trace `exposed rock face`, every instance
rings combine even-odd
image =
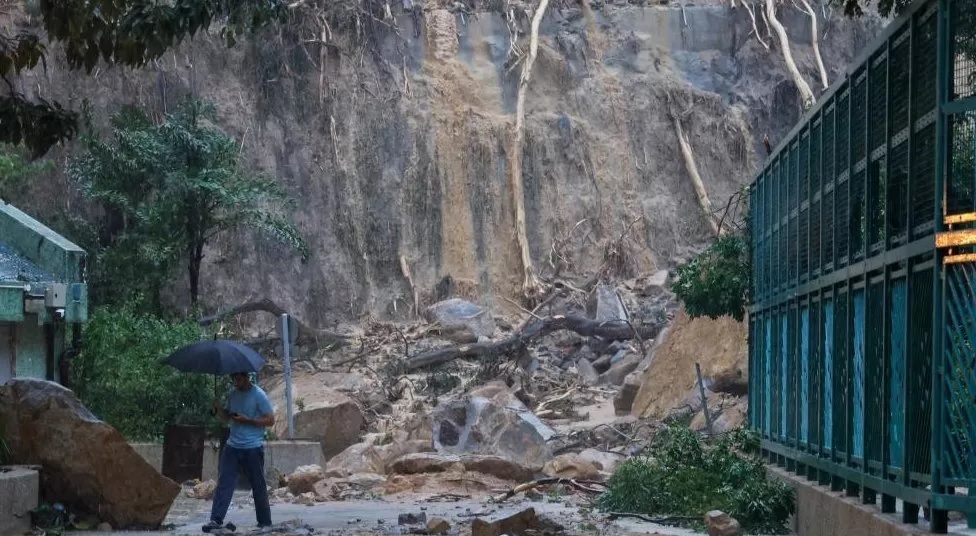
[[[278,26],[229,50],[215,37],[194,39],[144,70],[104,69],[99,76],[82,76],[57,62],[14,80],[19,90],[69,102],[90,98],[95,118],[106,117],[122,103],[145,105],[158,114],[188,93],[217,102],[220,125],[241,142],[244,158],[256,169],[276,176],[297,199],[296,218],[313,254],[307,265],[280,247],[253,240],[251,233],[233,233],[207,247],[203,270],[207,280],[200,299],[205,303],[240,303],[262,288],[310,325],[325,326],[338,319],[411,314],[413,295],[403,267],[408,267],[422,308],[440,299],[432,290],[447,274],[485,296],[518,296],[522,277],[507,170],[506,142],[514,112],[519,69],[510,69],[508,15],[495,9],[470,16],[439,9],[445,2],[427,2],[418,17],[390,1],[392,19],[369,25],[368,35],[336,26],[327,46],[312,42],[300,32]],[[681,110],[699,170],[713,204],[719,207],[753,175],[763,155],[763,134],[778,144],[803,111],[778,51],[767,52],[751,33],[753,24],[747,12],[712,0],[678,8],[622,2],[561,3],[551,5],[540,29],[540,52],[527,98],[522,159],[527,236],[534,264],[547,271],[552,245],[583,219],[587,220],[562,252],[578,273],[591,273],[603,263],[605,242],[618,237],[627,223],[643,215],[631,234],[636,261],[621,268],[649,272],[671,266],[712,237],[684,168],[669,113],[669,102]],[[859,46],[878,30],[876,19],[847,20],[835,10],[819,45],[831,80],[844,73]],[[77,202],[64,192],[62,176],[32,182],[18,201],[41,218]],[[807,16],[796,9],[780,12],[797,65],[808,81],[816,75]],[[77,151],[74,143],[51,153],[58,162]],[[527,21],[519,20],[521,35],[528,34]],[[476,1],[475,10],[499,2]]]
[[[359,406],[349,397],[339,392],[324,388],[315,394],[315,402],[305,406],[305,410],[296,412],[294,417],[296,437],[312,439],[321,442],[323,455],[327,460],[359,441],[365,421]],[[276,429],[280,428],[283,418],[276,421]]]
[[[75,511],[79,509],[96,515],[116,528],[159,527],[181,489],[178,484],[163,476],[136,452],[119,432],[90,413],[71,391],[53,382],[30,379],[15,379],[0,387],[0,425],[5,431],[14,463],[42,465],[42,495],[50,502],[59,501]]]
[[[493,337],[496,327],[494,319],[486,309],[468,301],[456,298],[439,302],[427,308],[424,313],[425,319],[429,322],[437,324],[442,337],[461,343],[467,343],[476,342],[480,339]]]
[[[497,455],[534,470],[540,469],[552,456],[552,451],[546,441],[556,433],[538,418],[501,383],[494,382],[469,393],[467,397],[440,405],[432,415],[433,425],[434,447],[439,452]]]

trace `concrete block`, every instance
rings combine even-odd
[[[0,534],[7,535],[23,534],[30,530],[31,526],[29,512],[37,508],[39,503],[40,481],[38,470],[16,467],[0,467]]]

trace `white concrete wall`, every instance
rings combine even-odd
[[[291,474],[298,466],[314,464],[324,466],[320,443],[312,441],[270,441],[265,443],[265,462],[266,476],[269,480],[269,484],[274,485],[278,474]],[[145,459],[158,470],[162,469],[163,445],[158,443],[131,443],[132,447]],[[216,480],[218,475],[219,451],[208,444],[204,450],[202,476],[203,480],[211,479]]]

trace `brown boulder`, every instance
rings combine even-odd
[[[559,525],[537,515],[534,508],[528,508],[508,517],[492,522],[488,522],[478,518],[473,521],[471,536],[499,536],[507,534],[544,533],[548,531],[556,532],[562,529]]]
[[[70,511],[93,513],[116,528],[156,528],[161,524],[181,489],[178,484],[163,476],[133,449],[119,432],[93,415],[70,390],[53,382],[31,379],[14,379],[0,387],[0,428],[5,430],[12,461],[16,463],[41,465],[42,494],[46,501],[64,503]]]
[[[405,455],[393,461],[388,468],[390,473],[395,474],[409,474],[432,473],[458,471],[463,471],[464,467],[459,456],[449,455],[434,453],[415,453]]]
[[[205,500],[210,500],[212,499],[216,489],[216,482],[213,480],[207,480],[197,484],[191,489],[186,492],[187,497]]]
[[[349,397],[337,391],[324,388],[315,394],[315,400],[307,404],[303,410],[294,413],[295,437],[307,438],[319,441],[322,446],[323,457],[327,460],[359,441],[365,420],[359,406]],[[279,418],[276,425],[276,432],[283,436],[285,419]]]
[[[738,521],[722,511],[714,510],[706,513],[705,518],[705,522],[709,536],[741,536],[741,528]]]
[[[316,483],[324,478],[323,472],[320,466],[316,465],[307,465],[296,468],[294,472],[287,477],[287,486],[290,493],[297,496],[305,493],[314,492]]]
[[[325,476],[342,477],[358,473],[366,473],[385,474],[389,463],[406,454],[432,452],[433,448],[430,440],[407,440],[401,442],[379,445],[364,443],[358,443],[351,446],[329,460],[325,469]]]
[[[534,471],[508,459],[502,457],[490,455],[461,455],[460,460],[466,470],[480,473],[496,477],[505,480],[509,480],[519,482],[525,482],[533,479],[535,475]]]
[[[591,461],[584,459],[578,454],[569,453],[557,456],[548,462],[543,469],[544,473],[552,477],[589,480],[596,480],[600,478],[599,468]]]
[[[439,517],[434,517],[429,520],[426,525],[427,534],[435,535],[446,534],[450,530],[451,526],[447,520]]]

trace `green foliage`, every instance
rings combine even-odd
[[[760,440],[751,432],[739,429],[723,436],[713,444],[706,444],[698,434],[685,427],[669,426],[660,433],[645,453],[622,463],[608,482],[608,491],[599,498],[599,506],[606,511],[638,513],[654,516],[685,516],[698,520],[711,510],[722,510],[739,521],[744,531],[754,533],[788,533],[787,522],[794,510],[795,500],[793,490],[784,482],[768,479],[763,462],[757,455]]]
[[[45,41],[58,44],[69,67],[91,73],[99,61],[137,68],[160,57],[170,48],[208,28],[217,20],[221,23],[220,35],[231,47],[242,33],[260,28],[284,17],[287,11],[281,2],[273,0],[175,0],[164,2],[150,0],[40,0],[38,9],[44,32],[23,31],[15,35],[0,32],[0,78],[46,65],[47,48]],[[24,143],[35,157],[41,156],[57,143],[73,137],[77,132],[78,113],[64,109],[59,103],[36,99],[32,101],[23,95],[12,92],[0,97],[0,141],[15,144]]]
[[[269,177],[248,172],[241,163],[239,146],[234,139],[212,125],[216,114],[215,106],[207,102],[191,100],[185,102],[157,124],[136,108],[124,109],[112,117],[113,142],[102,141],[89,130],[84,139],[87,152],[68,165],[68,175],[79,184],[85,194],[101,206],[102,215],[89,234],[90,244],[83,241],[95,259],[91,280],[97,300],[112,303],[131,300],[133,295],[143,293],[151,298],[154,309],[158,311],[160,290],[181,269],[185,268],[189,277],[191,302],[196,303],[199,291],[200,271],[205,246],[227,231],[248,227],[259,231],[301,252],[304,261],[309,253],[304,239],[296,228],[281,216],[291,202],[279,182]]]
[[[677,280],[673,287],[675,294],[684,304],[686,310],[691,317],[707,316],[714,319],[727,314],[740,321],[744,318],[745,307],[748,302],[751,270],[749,238],[748,232],[737,232],[723,235],[704,251],[687,264],[677,270]]]
[[[84,328],[84,346],[73,362],[71,372],[77,395],[93,413],[113,426],[130,440],[152,440],[161,438],[167,424],[213,425],[210,412],[213,395],[213,376],[181,373],[159,361],[183,345],[197,341],[206,336],[194,321],[175,322],[141,312],[130,304],[119,307],[102,307],[94,313]]]
[[[843,8],[845,15],[849,17],[858,17],[863,15],[866,9],[872,6],[876,6],[878,12],[881,16],[886,17],[900,14],[916,0],[832,0],[828,3],[836,4],[840,4]]]
[[[53,167],[51,161],[39,161],[31,162],[22,147],[0,143],[0,199],[4,198],[5,194],[13,187],[18,186],[28,179]]]

